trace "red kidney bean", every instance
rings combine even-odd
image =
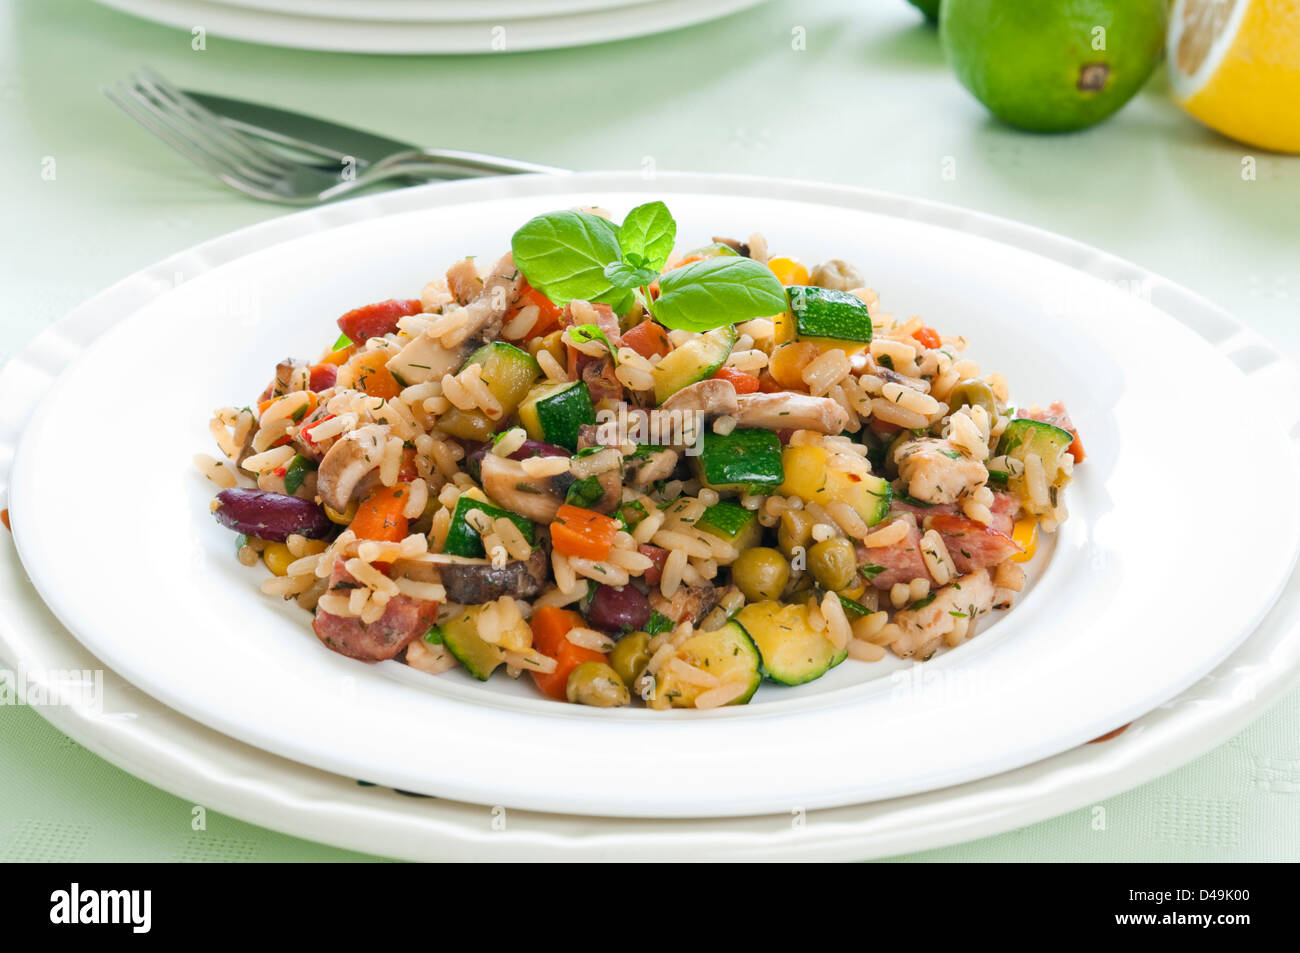
[[[599,585],[586,609],[586,620],[595,627],[612,632],[627,632],[640,630],[648,623],[651,613],[651,607],[647,597],[632,585],[617,587]]]
[[[216,497],[218,505],[213,512],[217,521],[227,528],[249,536],[282,543],[292,534],[318,539],[332,535],[337,526],[329,520],[321,506],[309,500],[267,491],[236,488],[222,490]]]

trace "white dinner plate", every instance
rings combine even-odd
[[[1066,750],[1158,706],[1214,667],[1253,629],[1290,575],[1297,540],[1294,509],[1280,505],[1268,526],[1241,525],[1206,546],[1219,503],[1206,503],[1205,467],[1185,468],[1207,432],[1252,448],[1255,469],[1284,485],[1295,477],[1291,446],[1272,410],[1247,401],[1207,401],[1193,413],[1170,412],[1191,381],[1214,381],[1234,395],[1248,390],[1242,371],[1156,305],[1196,318],[1184,295],[1158,279],[1132,287],[1133,269],[1097,253],[1092,277],[1021,247],[1069,242],[983,216],[867,191],[725,177],[588,174],[438,185],[307,213],[320,223],[352,222],[281,242],[196,275],[135,311],[78,358],[46,399],[20,445],[11,490],[15,534],[25,567],[50,607],[92,652],[138,687],[210,726],[278,754],[353,777],[484,804],[589,814],[693,817],[786,812],[892,797],[987,776]],[[1066,399],[1090,452],[1069,492],[1073,512],[1032,594],[974,641],[917,668],[848,663],[799,690],[765,687],[749,706],[713,712],[598,711],[554,704],[503,678],[481,686],[459,673],[399,680],[320,648],[303,613],[259,594],[255,576],[233,561],[230,536],[207,516],[210,488],[189,471],[212,408],[259,391],[276,359],[321,347],[336,314],[361,302],[407,293],[460,254],[497,254],[517,225],[538,211],[594,201],[620,212],[651,197],[665,197],[678,219],[682,243],[762,228],[776,249],[814,260],[836,255],[860,263],[890,309],[919,313],[946,332],[967,334],[984,365],[1005,372],[1023,399]],[[1191,581],[1212,556],[1216,600]],[[87,515],[106,501],[112,516],[88,533]],[[1133,341],[1160,341],[1159,361]]]
[[[362,21],[381,21],[390,20],[439,23],[501,21],[602,12],[654,1],[650,0],[210,0],[215,4],[304,17],[309,19],[334,18]]]
[[[513,52],[581,46],[665,32],[716,19],[757,4],[760,0],[652,0],[555,16],[487,17],[443,21],[379,19],[352,19],[335,16],[314,16],[250,8],[209,0],[98,0],[104,4],[130,14],[186,30],[201,26],[213,35],[260,44],[325,51],[388,54],[467,54]]]
[[[71,672],[101,672],[101,694],[37,710],[84,746],[120,767],[197,804],[281,831],[343,847],[412,860],[497,860],[864,859],[931,848],[1000,832],[1101,800],[1168,771],[1228,738],[1276,701],[1300,665],[1300,572],[1294,573],[1282,597],[1241,647],[1196,685],[1142,717],[1115,740],[1082,746],[1017,770],[935,792],[799,815],[693,820],[639,820],[491,811],[459,801],[416,799],[281,759],[200,726],[132,687],[88,653],[53,617],[28,582],[9,536],[0,535],[0,660],[46,693]],[[5,490],[14,445],[41,396],[76,353],[171,281],[178,267],[197,268],[193,252],[138,273],[77,308],[0,368],[0,498]],[[1253,399],[1270,406],[1300,408],[1300,378],[1292,363],[1226,316],[1196,301],[1178,300],[1178,307],[1200,334],[1247,372]],[[265,227],[205,243],[202,256],[209,268],[283,236],[287,225],[298,235],[322,227],[314,214],[278,221],[275,235]],[[1114,266],[1080,248],[1042,242],[1038,250],[1086,268]]]

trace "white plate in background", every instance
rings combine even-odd
[[[646,0],[637,4],[564,15],[509,19],[485,18],[468,21],[381,20],[297,15],[228,5],[212,0],[98,0],[104,4],[130,14],[189,31],[200,26],[213,35],[260,44],[312,50],[382,54],[487,54],[573,47],[661,33],[716,19],[754,5],[761,0]]]

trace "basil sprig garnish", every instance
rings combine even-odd
[[[633,208],[620,226],[592,213],[572,210],[547,213],[531,219],[512,236],[513,261],[531,285],[561,307],[575,299],[609,304],[617,313],[624,314],[637,299],[656,321],[668,328],[701,332],[783,312],[787,306],[783,286],[768,267],[750,259],[733,255],[704,259],[661,274],[676,240],[677,225],[664,202],[656,201]],[[658,280],[659,296],[653,299],[649,287]]]

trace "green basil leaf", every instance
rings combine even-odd
[[[622,258],[615,226],[607,220],[591,213],[569,210],[549,213],[532,218],[513,234],[511,244],[514,262],[531,285],[560,307],[575,299],[607,303],[630,302],[629,292],[613,285],[605,275],[605,266]]]
[[[566,334],[575,342],[580,343],[591,341],[598,341],[605,346],[615,364],[617,364],[617,358],[615,349],[609,340],[605,332],[598,326],[594,324],[584,324],[575,326],[567,330]]]
[[[659,279],[660,294],[653,304],[653,317],[667,328],[701,332],[761,317],[768,317],[784,312],[787,307],[785,289],[767,266],[747,258],[737,256],[705,259],[664,273]]]
[[[628,262],[615,262],[605,265],[604,274],[615,287],[629,289],[645,286],[653,282],[659,273],[657,269],[633,265]]]
[[[675,244],[677,225],[666,205],[661,201],[654,201],[637,207],[631,210],[618,230],[617,237],[626,259],[631,261],[633,255],[638,256],[643,264],[657,274],[667,261]]]
[[[648,634],[653,636],[675,628],[675,624],[672,619],[654,609],[651,614],[650,618],[643,630]]]

